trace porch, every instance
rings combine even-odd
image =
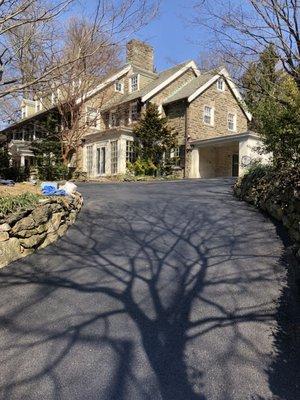
[[[229,177],[234,177],[241,176],[250,165],[255,161],[267,162],[271,155],[260,154],[259,150],[262,145],[261,139],[258,134],[249,131],[244,133],[217,137],[207,139],[195,140],[191,142],[189,178],[206,178]]]

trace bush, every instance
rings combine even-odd
[[[26,209],[27,207],[37,203],[41,196],[31,193],[26,193],[15,196],[8,196],[0,197],[0,208],[1,212],[0,216],[2,215],[4,216],[10,213],[15,212],[19,210]]]
[[[144,160],[140,158],[139,158],[133,163],[127,163],[127,170],[131,173],[136,176],[146,175],[147,176],[154,176],[157,170],[156,166],[155,166],[151,160]]]
[[[300,168],[296,166],[277,167],[270,165],[264,165],[258,164],[258,165],[251,167],[247,173],[237,181],[234,190],[237,196],[250,202],[264,209],[264,206],[267,201],[275,203],[278,202],[287,204],[292,197],[299,198],[300,196]]]
[[[48,163],[45,165],[38,165],[37,168],[38,172],[38,176],[40,180],[48,180],[52,181],[59,180],[63,180],[68,179],[69,173],[68,167],[61,163],[54,164],[54,165]]]

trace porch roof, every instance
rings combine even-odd
[[[190,141],[190,145],[193,147],[206,147],[210,146],[226,144],[232,142],[238,142],[246,140],[250,138],[257,139],[257,140],[261,139],[258,133],[251,131],[247,131],[247,132],[236,134],[227,135],[215,137],[207,139],[199,139]]]

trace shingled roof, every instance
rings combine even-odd
[[[102,109],[103,110],[109,109],[113,106],[135,100],[141,98],[149,93],[163,83],[190,63],[191,63],[191,60],[185,62],[172,67],[157,74],[157,78],[153,80],[141,89],[137,91],[127,94],[122,95],[124,96],[119,97],[115,103],[111,103]]]
[[[223,69],[223,67],[219,67],[221,68],[211,70],[203,73],[197,77],[196,77],[192,80],[188,82],[165,100],[163,104],[167,104],[187,98],[191,96],[198,89],[208,82],[211,79]]]

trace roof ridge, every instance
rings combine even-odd
[[[187,61],[180,63],[174,65],[159,72],[158,73],[159,76],[161,74],[167,72],[175,68],[182,67],[185,65],[186,65],[193,61],[194,60],[187,60]]]
[[[188,81],[184,82],[184,84],[176,89],[171,95],[167,97],[167,99],[173,96],[179,92],[181,90],[187,86],[193,81],[196,79],[200,78],[196,76],[197,77],[194,77]]]

